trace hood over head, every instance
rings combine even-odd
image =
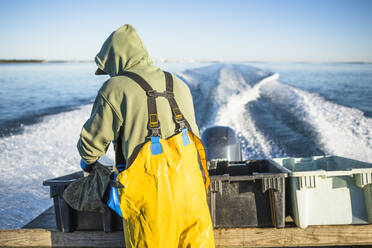
[[[130,25],[126,24],[115,31],[107,38],[98,54],[96,55],[95,59],[98,69],[96,73],[97,75],[104,74],[108,74],[112,77],[117,75],[122,72],[136,66],[141,66],[152,65],[152,61],[149,56],[147,51],[137,33],[135,29]]]

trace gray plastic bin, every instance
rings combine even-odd
[[[372,193],[371,189],[372,177],[372,164],[336,156],[317,156],[308,158],[283,158],[274,160],[291,171],[289,179],[289,193],[291,215],[297,225],[305,229],[309,225],[326,225],[349,224],[367,224],[372,223]]]
[[[50,186],[50,197],[53,198],[57,228],[61,231],[66,232],[72,232],[76,230],[103,230],[106,232],[111,232],[114,230],[123,230],[123,225],[121,217],[107,207],[106,211],[104,213],[84,211],[77,211],[71,208],[63,198],[62,196],[64,191],[70,183],[74,182],[77,179],[83,177],[83,170],[75,173],[43,181],[43,186]]]

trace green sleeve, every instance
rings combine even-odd
[[[103,93],[99,92],[94,102],[90,118],[86,122],[83,126],[77,146],[80,155],[85,161],[88,164],[94,163],[100,157],[105,154],[111,142],[117,139],[119,132],[120,127],[122,124],[122,120],[112,106],[102,94]]]

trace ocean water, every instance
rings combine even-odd
[[[289,156],[307,156],[323,154],[332,154],[372,162],[372,64],[292,64],[276,63],[224,64],[213,63],[160,63],[160,68],[174,72],[188,84],[193,95],[197,121],[201,131],[211,126],[218,125],[230,126],[236,130],[243,145],[244,159],[256,159]],[[95,67],[93,63],[32,64],[0,65],[0,228],[20,228],[53,204],[49,196],[49,188],[41,186],[43,180],[59,176],[79,170],[79,156],[76,150],[76,144],[82,125],[89,116],[92,103],[100,86],[108,77],[94,75]],[[112,163],[113,151],[109,148],[108,155],[101,159],[105,163]]]

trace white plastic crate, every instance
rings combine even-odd
[[[286,158],[274,159],[274,161],[290,170],[289,183],[288,187],[289,195],[289,206],[291,215],[298,227],[305,228],[309,225],[327,225],[350,224],[367,224],[372,223],[372,192],[371,188],[372,180],[372,164],[346,158],[335,156],[316,156],[308,158]]]

